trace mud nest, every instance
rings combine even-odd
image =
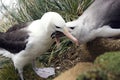
[[[59,71],[63,71],[68,69],[74,66],[79,62],[93,62],[96,58],[98,56],[105,53],[105,52],[116,51],[120,51],[120,39],[106,38],[98,38],[94,40],[90,42],[89,42],[86,44],[81,45],[78,47],[77,47],[74,45],[70,46],[70,48],[65,51],[67,52],[64,52],[64,53],[60,55],[55,57],[52,61],[51,63],[54,65],[56,66],[54,67],[60,67]]]

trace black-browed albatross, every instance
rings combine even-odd
[[[66,27],[65,21],[63,19],[58,13],[54,12],[48,12],[44,14],[41,19],[33,21],[34,22],[22,24],[20,25],[16,25],[9,29],[8,30],[8,31],[4,33],[0,33],[0,54],[4,55],[3,56],[11,58],[13,62],[15,67],[18,71],[20,75],[21,80],[24,80],[23,75],[23,67],[27,64],[31,62],[37,57],[41,54],[47,51],[53,43],[56,40],[52,39],[56,36],[54,36],[55,32],[59,32],[63,33],[74,42],[77,43],[77,39],[72,36],[69,32]]]
[[[120,0],[95,0],[85,11],[78,19],[70,22],[68,22],[65,24],[69,27],[73,27],[75,28],[71,33],[79,40],[79,44],[85,43],[94,39],[97,37],[111,37],[115,36],[120,35]]]

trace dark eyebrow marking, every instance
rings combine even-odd
[[[56,28],[62,28],[57,26],[56,26]]]
[[[70,27],[70,29],[74,29],[76,27]]]

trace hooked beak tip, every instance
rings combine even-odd
[[[79,45],[79,41],[68,31],[67,27],[64,27],[64,32],[63,33],[71,40],[78,46]]]

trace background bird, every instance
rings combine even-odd
[[[41,54],[47,51],[54,42],[55,41],[54,39],[56,36],[55,32],[59,32],[63,33],[71,39],[72,39],[73,42],[77,42],[77,39],[72,36],[69,32],[66,27],[65,22],[61,16],[58,13],[54,12],[48,12],[44,14],[41,19],[33,21],[33,22],[26,23],[18,25],[15,25],[9,29],[8,30],[7,32],[3,33],[1,31],[0,36],[0,54],[4,55],[3,56],[11,58],[13,62],[15,67],[18,71],[20,75],[21,80],[24,80],[23,75],[23,67],[27,64],[33,62],[33,60]]]
[[[85,43],[94,39],[97,37],[111,37],[115,36],[120,35],[120,0],[95,0],[86,10],[78,19],[70,22],[68,22],[65,24],[69,27],[73,27],[75,28],[71,33],[78,39],[80,44]]]

